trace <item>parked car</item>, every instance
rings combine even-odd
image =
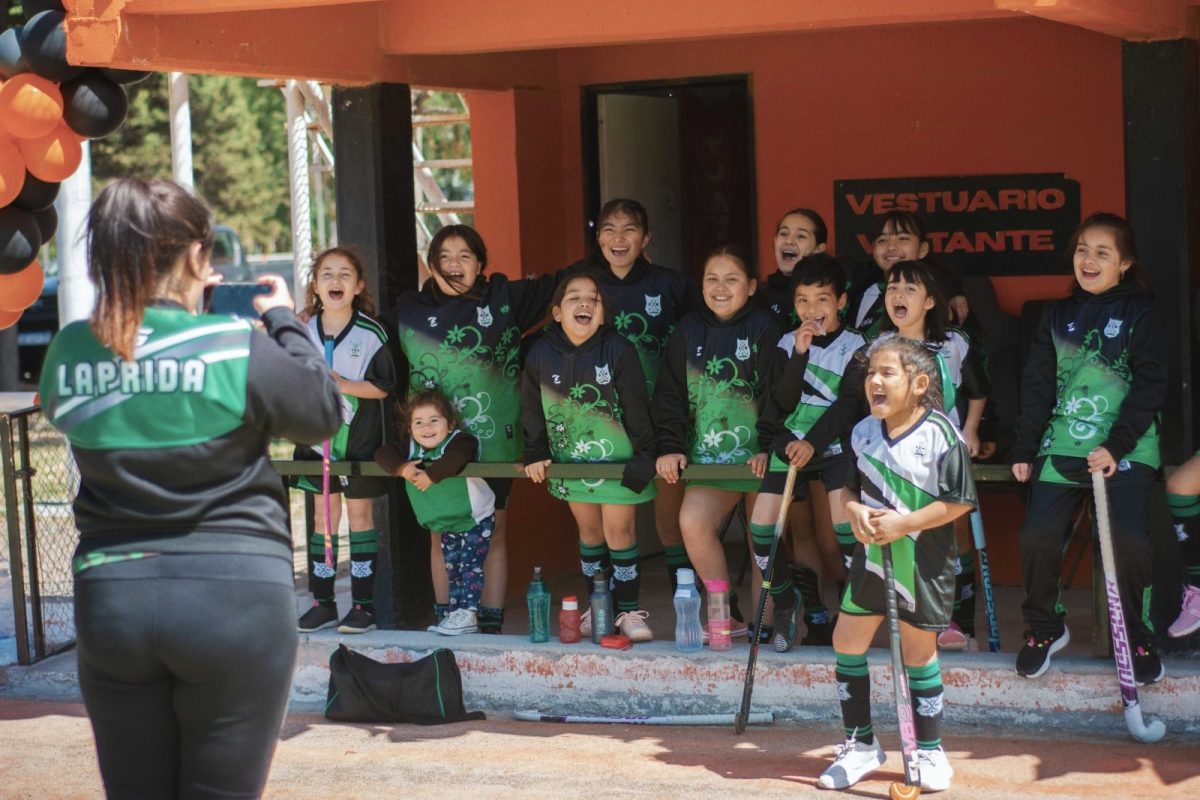
[[[59,279],[57,274],[47,274],[41,295],[22,315],[17,324],[17,337],[21,380],[25,382],[35,382],[39,379],[41,367],[49,342],[59,327],[58,296]],[[214,242],[212,256],[212,263],[215,270],[223,275],[225,281],[254,281],[254,273],[247,261],[244,249],[237,233],[229,225],[214,225]]]

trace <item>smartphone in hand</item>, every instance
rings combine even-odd
[[[272,290],[271,284],[223,282],[206,289],[205,313],[221,315],[231,315],[241,318],[258,320],[260,316],[253,303],[255,296],[269,294]]]

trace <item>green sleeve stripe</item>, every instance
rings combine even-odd
[[[378,323],[372,319],[366,318],[359,316],[356,321],[355,325],[375,333],[385,344],[388,340],[388,336],[386,330]]]

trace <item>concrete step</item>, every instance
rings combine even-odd
[[[502,716],[516,709],[538,709],[544,712],[632,716],[735,713],[740,702],[748,645],[725,652],[678,653],[671,642],[642,643],[627,651],[605,650],[588,642],[531,644],[524,636],[466,635],[452,638],[424,632],[388,630],[350,636],[328,631],[301,636],[291,698],[292,711],[322,711],[328,689],[328,659],[340,642],[381,662],[403,662],[419,658],[437,648],[452,648],[461,671],[467,708]],[[1006,730],[1062,731],[1090,736],[1126,736],[1115,669],[1111,662],[1076,656],[1056,657],[1049,672],[1035,681],[1015,675],[1011,654],[942,653],[942,669],[946,692],[945,716],[951,724],[992,727],[1000,735]],[[774,712],[777,722],[821,721],[835,728],[840,719],[834,683],[832,650],[825,648],[800,648],[783,655],[762,647],[759,652],[753,710]],[[1171,737],[1200,739],[1200,664],[1191,659],[1167,658],[1167,680],[1139,691],[1145,717],[1165,720]],[[7,667],[0,671],[0,693],[24,697],[70,699],[78,697],[74,652],[66,652],[29,667]],[[895,720],[887,650],[870,651],[874,715],[880,720]]]

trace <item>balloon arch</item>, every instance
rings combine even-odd
[[[0,331],[16,323],[24,310],[40,296],[45,275],[36,257],[41,247],[56,233],[58,219],[54,206],[60,182],[75,172],[82,158],[82,140],[101,138],[119,129],[128,112],[128,99],[123,85],[144,81],[152,73],[73,66],[66,61],[65,13],[58,2],[25,2],[27,22],[0,33]]]

